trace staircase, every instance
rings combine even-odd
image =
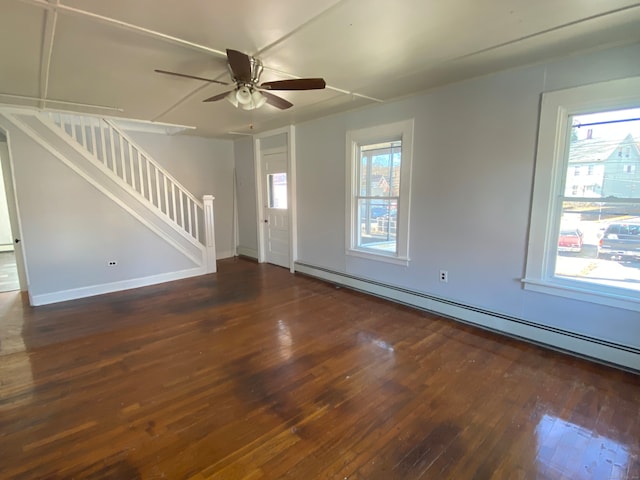
[[[102,118],[54,112],[6,115],[32,139],[44,146],[66,164],[119,204],[156,233],[202,268],[202,273],[216,272],[213,203],[214,196],[205,195],[202,201],[196,198],[156,161],[111,121]],[[80,154],[82,161],[74,160]]]

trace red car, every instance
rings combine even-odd
[[[568,229],[566,228],[562,228],[559,235],[558,244],[558,252],[562,252],[579,253],[582,251],[583,243],[583,233],[579,229],[575,228]]]

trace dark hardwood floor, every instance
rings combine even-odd
[[[235,259],[219,262],[219,273],[151,287],[31,309],[19,293],[0,293],[0,479],[326,479],[640,479],[640,377],[537,347],[304,277],[277,267]]]

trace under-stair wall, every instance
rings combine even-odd
[[[234,157],[235,143],[229,140],[213,139],[189,135],[162,135],[148,132],[128,131],[129,136],[164,168],[178,177],[179,181],[199,200],[205,195],[213,192],[215,197],[215,237],[217,259],[235,256],[235,241],[233,229],[234,219],[233,197],[234,193]]]
[[[215,252],[208,264],[207,249],[215,251],[215,243],[207,241],[207,228],[204,219],[204,203],[197,230],[192,228],[193,234],[178,231],[162,211],[158,212],[144,204],[144,199],[98,165],[87,160],[81,151],[44,121],[31,113],[21,114],[12,112],[0,115],[0,128],[6,132],[11,153],[28,275],[29,293],[32,304],[37,305],[156,283],[215,271]],[[160,199],[171,208],[173,203],[162,191]],[[215,239],[212,224],[208,235]],[[164,185],[163,176],[157,181]]]

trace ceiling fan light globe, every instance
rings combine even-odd
[[[258,90],[254,90],[252,94],[252,102],[254,106],[255,109],[259,108],[265,104],[267,100],[265,96],[261,94]]]
[[[237,108],[238,106],[238,101],[236,97],[236,92],[234,91],[232,91],[225,97],[227,101]]]
[[[249,87],[245,86],[241,86],[243,87],[238,88],[235,94],[236,96],[237,102],[242,105],[246,105],[251,103],[252,99],[252,93]]]

